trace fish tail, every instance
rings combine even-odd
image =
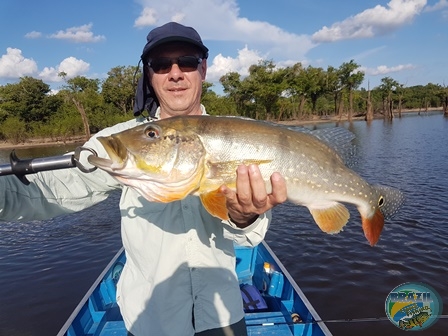
[[[381,211],[377,209],[373,216],[369,218],[362,216],[362,227],[366,238],[369,242],[371,246],[374,246],[378,241],[382,230],[384,225],[384,217]]]
[[[376,192],[379,197],[378,205],[384,217],[384,218],[388,219],[392,217],[396,214],[404,202],[405,198],[402,192],[395,188],[387,186],[381,185],[373,185],[372,187]]]
[[[376,209],[373,215],[368,217],[362,215],[362,225],[364,233],[371,246],[374,246],[378,241],[384,225],[384,219],[390,218],[397,212],[404,202],[404,196],[402,192],[395,188],[382,185],[373,185],[372,187],[377,197],[377,204]]]

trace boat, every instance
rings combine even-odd
[[[245,308],[245,319],[247,327],[248,335],[304,336],[331,335],[329,330],[297,284],[266,242],[262,241],[257,247],[243,247],[235,245],[236,261],[236,270],[242,293],[242,298]],[[80,302],[59,332],[57,336],[80,336],[89,335],[102,336],[121,335],[126,336],[127,332],[116,300],[116,285],[126,260],[123,247],[109,263]]]

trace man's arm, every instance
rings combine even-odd
[[[122,187],[113,177],[99,169],[89,173],[84,173],[76,168],[69,168],[60,170],[48,171],[27,175],[30,185],[24,185],[16,176],[0,176],[0,220],[8,221],[49,219],[59,215],[79,211],[106,199],[111,191]],[[129,121],[101,131],[98,135],[104,135],[118,132],[129,127],[135,126],[135,121]],[[83,146],[93,149],[102,157],[108,157],[102,145],[93,137]],[[81,163],[86,166],[90,166],[86,158],[85,152],[82,152]]]

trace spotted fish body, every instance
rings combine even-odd
[[[224,219],[228,219],[225,198],[217,191],[222,184],[235,188],[237,166],[241,164],[258,164],[269,192],[271,188],[270,177],[273,172],[280,172],[286,181],[288,198],[293,203],[307,207],[318,225],[325,233],[338,233],[348,221],[350,213],[342,203],[355,204],[361,215],[364,234],[372,246],[378,241],[384,222],[384,217],[389,217],[397,211],[403,200],[401,192],[394,188],[371,185],[345,165],[341,157],[331,146],[312,135],[263,122],[234,117],[185,116],[169,118],[146,124],[106,137],[98,137],[111,159],[89,156],[89,162],[108,172],[124,184],[136,188],[149,201],[168,202],[181,199],[191,194],[200,196],[204,206],[212,215]],[[339,132],[352,134],[347,130],[340,128]]]
[[[427,312],[421,312],[408,319],[403,319],[399,321],[399,328],[406,330],[411,329],[415,327],[419,327],[421,328],[426,321],[430,318],[430,314]]]

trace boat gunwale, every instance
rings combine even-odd
[[[78,314],[87,302],[95,290],[103,280],[106,275],[111,269],[114,263],[117,261],[124,251],[124,247],[121,247],[119,250],[110,261],[97,278],[81,300],[76,307],[70,316],[60,330],[56,336],[65,336],[73,322],[78,315]]]
[[[321,329],[325,335],[332,335],[332,334],[315,309],[311,303],[307,298],[304,293],[293,278],[289,272],[273,251],[269,245],[263,240],[261,243],[271,256],[284,275],[287,279],[306,307],[312,316],[315,322]]]

